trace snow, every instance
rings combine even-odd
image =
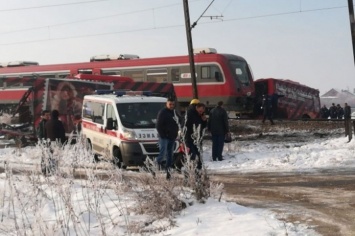
[[[286,222],[279,219],[276,213],[269,210],[249,208],[231,202],[219,201],[217,197],[211,197],[203,203],[189,199],[193,204],[189,205],[174,217],[174,226],[170,228],[169,219],[153,220],[149,226],[143,222],[149,222],[150,216],[130,211],[136,204],[132,192],[120,184],[121,175],[118,171],[114,181],[115,185],[110,187],[106,181],[71,179],[69,174],[65,179],[57,176],[46,177],[28,172],[30,170],[39,170],[40,157],[44,149],[38,146],[21,148],[6,147],[0,150],[0,167],[25,170],[27,174],[19,175],[9,178],[9,173],[1,173],[0,178],[0,235],[28,234],[33,235],[102,235],[102,228],[106,230],[107,235],[201,235],[205,236],[226,235],[318,235],[311,227],[303,224]],[[224,154],[224,161],[212,162],[211,157],[211,142],[207,140],[204,143],[203,157],[205,166],[210,173],[221,172],[225,173],[262,172],[286,172],[317,171],[323,169],[343,169],[355,167],[355,141],[348,142],[347,138],[338,134],[313,139],[308,132],[293,139],[288,140],[279,133],[274,133],[274,142],[267,139],[241,139],[225,145]],[[63,164],[68,170],[77,164],[89,169],[94,167],[95,171],[99,170],[98,166],[108,169],[112,168],[109,163],[94,164],[85,159],[85,151],[70,147],[66,147],[62,152]],[[134,225],[139,225],[147,230],[152,227],[153,231],[144,231],[136,233],[132,230],[127,230]],[[127,170],[123,172],[136,176],[143,174]],[[66,225],[61,227],[52,222],[70,222]],[[41,195],[46,196],[38,201],[31,201]],[[60,190],[51,188],[54,184],[60,186]],[[154,231],[154,227],[166,229],[163,231]],[[41,191],[35,191],[33,186],[40,186]],[[120,189],[120,194],[115,193],[116,189]],[[71,212],[80,212],[74,216]],[[67,159],[75,160],[75,164]],[[27,209],[25,214],[22,209]]]

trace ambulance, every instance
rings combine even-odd
[[[102,90],[104,91],[98,91],[93,95],[86,95],[83,100],[82,117],[82,132],[83,136],[87,141],[95,156],[95,161],[105,159],[113,162],[122,168],[143,165],[147,157],[155,157],[159,154],[158,139],[158,134],[156,128],[157,114],[166,104],[167,98],[163,97],[150,96],[150,92],[123,91]]]

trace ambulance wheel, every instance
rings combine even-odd
[[[124,168],[123,162],[122,159],[122,155],[119,149],[117,148],[116,147],[113,151],[113,160],[114,164],[118,166],[118,168]]]

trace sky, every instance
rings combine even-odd
[[[195,48],[208,47],[215,48],[218,52],[235,54],[244,57],[249,63],[256,78],[271,78],[290,79],[320,90],[322,94],[333,88],[355,90],[355,71],[347,0],[215,0],[207,10],[212,0],[189,0],[189,6],[191,23],[197,21],[197,25],[192,30],[193,44]],[[0,62],[22,60],[36,61],[42,64],[81,62],[88,61],[94,55],[127,53],[138,55],[142,58],[181,55],[187,55],[187,44],[182,0],[30,0],[26,1],[12,0],[0,5]]]
[[[20,149],[8,147],[0,149],[0,160],[1,166],[16,169],[19,173],[25,169],[27,174],[12,175],[0,174],[0,199],[6,199],[1,201],[0,212],[1,212],[0,235],[16,234],[15,225],[23,235],[25,225],[27,229],[27,234],[42,232],[46,235],[59,235],[61,227],[71,232],[71,235],[99,235],[102,229],[109,235],[127,235],[127,222],[150,222],[143,229],[148,230],[167,225],[168,219],[150,220],[149,216],[130,211],[137,203],[130,188],[124,188],[121,181],[112,178],[108,181],[72,179],[70,174],[73,163],[86,171],[89,175],[94,170],[109,173],[112,168],[111,163],[103,163],[93,164],[89,161],[88,152],[78,145],[67,147],[55,153],[61,156],[59,174],[45,178],[37,173],[43,149],[39,145]],[[303,171],[313,172],[324,169],[334,169],[355,168],[354,152],[355,148],[355,139],[348,143],[341,130],[335,130],[333,135],[323,136],[326,138],[309,138],[309,132],[297,133],[300,137],[285,145],[285,130],[277,130],[269,135],[279,136],[281,142],[254,140],[244,141],[238,139],[224,146],[224,161],[214,163],[211,159],[211,143],[207,139],[204,143],[203,161],[209,173],[280,172],[294,172],[299,173]],[[267,209],[250,208],[223,200],[218,201],[218,194],[212,195],[204,204],[192,201],[187,194],[180,197],[185,200],[193,203],[174,217],[176,225],[162,232],[150,233],[145,235],[171,235],[186,236],[196,235],[213,236],[222,234],[226,236],[243,235],[243,236],[280,235],[301,236],[307,235],[318,236],[313,227],[299,222],[285,222],[279,219],[283,217]],[[145,173],[125,171],[126,176],[141,176]],[[70,218],[68,202],[78,218]],[[173,173],[171,181],[175,181],[177,173]],[[158,173],[157,178],[166,179],[163,172],[161,178]],[[91,208],[91,214],[87,209],[90,204]]]

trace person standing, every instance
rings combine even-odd
[[[336,119],[337,117],[337,108],[333,102],[332,105],[329,109],[329,114],[331,119]]]
[[[208,124],[208,129],[211,133],[212,137],[212,157],[213,161],[217,161],[217,160],[221,161],[223,160],[222,156],[224,144],[225,135],[230,132],[229,131],[228,116],[226,110],[222,107],[223,105],[223,101],[219,101],[217,107],[213,108],[210,113],[209,115]]]
[[[37,136],[38,140],[45,140],[47,137],[45,129],[45,125],[46,123],[50,118],[50,111],[48,110],[43,110],[41,114],[41,120],[38,126],[37,131]]]
[[[45,127],[46,134],[48,139],[53,142],[56,141],[61,142],[59,143],[64,144],[66,140],[64,125],[63,125],[62,121],[59,120],[59,114],[58,110],[53,110],[51,113],[51,118],[50,120],[46,122]]]
[[[64,144],[66,140],[65,133],[65,131],[63,123],[58,119],[59,115],[59,114],[58,110],[53,110],[51,113],[51,119],[46,122],[45,124],[45,128],[46,138],[51,142],[59,142],[62,144]],[[52,143],[48,143],[48,152],[44,153],[43,158],[42,156],[41,167],[42,172],[44,175],[53,174],[55,171],[57,166],[57,162],[53,156],[53,150],[50,144]]]
[[[263,96],[262,106],[263,112],[263,117],[262,124],[263,122],[264,124],[267,117],[270,121],[272,126],[273,124],[274,126],[274,122],[272,118],[273,114],[272,113],[272,107],[271,98],[266,94],[264,95]]]
[[[352,138],[352,134],[351,123],[351,108],[346,102],[345,104],[344,109],[344,113],[345,129],[345,135],[349,137],[349,142]]]
[[[157,118],[156,128],[158,132],[159,138],[159,154],[157,158],[157,162],[159,166],[162,166],[162,163],[165,157],[166,158],[165,167],[167,175],[167,179],[170,179],[170,169],[172,164],[173,158],[173,154],[174,144],[177,137],[179,128],[178,123],[179,121],[175,111],[175,101],[172,99],[168,99],[166,103],[166,107],[159,111]]]
[[[190,160],[195,161],[196,159],[197,163],[196,169],[202,169],[202,163],[200,151],[202,147],[202,138],[203,132],[207,125],[207,118],[205,114],[205,105],[201,103],[197,103],[195,108],[187,112],[185,120],[184,133],[184,137],[185,143],[189,150]]]
[[[344,109],[339,105],[341,104],[337,104],[337,119],[343,119],[344,113]]]
[[[329,111],[327,107],[326,106],[325,104],[320,110],[320,114],[321,118],[326,119],[328,119],[329,115]]]

